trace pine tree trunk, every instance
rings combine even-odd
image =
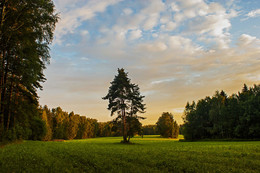
[[[126,126],[126,122],[125,111],[126,110],[122,109],[122,113],[123,123],[123,142],[125,142],[126,144],[127,140],[127,135]]]

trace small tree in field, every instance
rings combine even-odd
[[[177,138],[179,133],[179,127],[176,121],[174,121],[173,116],[171,113],[165,112],[164,112],[160,118],[159,116],[159,118],[156,124],[157,124],[157,128],[160,135],[163,137]]]
[[[141,95],[139,89],[138,85],[134,84],[131,83],[130,80],[127,75],[127,74],[122,67],[122,69],[118,69],[118,75],[116,75],[109,88],[108,93],[105,97],[102,98],[105,100],[109,99],[108,110],[111,110],[111,116],[113,116],[116,112],[117,116],[116,120],[122,121],[122,125],[123,141],[126,143],[130,141],[130,137],[132,137],[134,133],[138,133],[140,125],[139,124],[139,120],[137,119],[144,119],[143,117],[137,116],[137,113],[145,113],[145,104],[143,104],[143,100],[144,96]]]

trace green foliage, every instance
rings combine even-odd
[[[35,140],[42,140],[42,139],[46,134],[46,125],[44,121],[42,121],[42,119],[38,117],[33,117],[31,124],[32,134],[30,138],[30,139]]]
[[[69,115],[69,120],[67,130],[67,139],[74,139],[76,136],[78,131],[78,127],[80,120],[80,116],[76,114],[76,116],[72,111]]]
[[[156,124],[157,124],[157,128],[159,133],[162,137],[171,138],[177,138],[179,134],[179,127],[176,121],[174,121],[173,116],[172,114],[168,112],[164,112],[160,118],[159,116],[159,118]]]
[[[227,173],[232,172],[243,173],[245,172],[256,173],[260,172],[260,162],[259,158],[260,154],[260,141],[226,141],[186,142],[178,142],[178,140],[163,138],[156,136],[144,136],[144,138],[136,137],[131,139],[135,144],[129,145],[125,145],[118,143],[121,137],[114,137],[98,138],[82,140],[74,140],[62,142],[25,141],[20,144],[7,145],[0,149],[0,164],[1,172],[31,172],[128,172],[130,173],[143,172],[216,172]]]
[[[52,118],[50,114],[50,110],[46,107],[48,106],[45,106],[42,111],[42,113],[41,117],[45,124],[46,128],[46,134],[42,139],[42,140],[47,141],[52,139],[53,131],[52,122]]]
[[[23,130],[19,129],[19,133],[22,131],[26,132],[21,137],[25,139],[30,138],[31,122],[37,121],[33,117],[38,115],[34,114],[37,110],[38,102],[37,89],[41,89],[41,84],[45,79],[43,74],[43,70],[50,57],[48,44],[53,40],[53,34],[58,17],[54,12],[54,3],[50,0],[41,1],[43,0],[28,1],[24,0],[2,0],[0,3],[0,141],[4,137],[6,133],[10,134],[10,132],[15,133],[18,126],[24,128]]]
[[[124,69],[118,69],[118,75],[116,75],[109,88],[108,93],[105,97],[102,98],[105,100],[109,100],[108,108],[111,112],[111,116],[113,116],[116,112],[117,116],[118,117],[114,120],[116,121],[120,121],[122,124],[122,129],[123,141],[125,142],[129,142],[131,136],[139,130],[137,126],[138,126],[139,120],[137,119],[143,119],[143,117],[137,116],[137,113],[144,113],[145,111],[145,104],[142,103],[143,101],[144,96],[141,95],[139,89],[138,85],[134,84],[131,83]]]
[[[136,135],[142,135],[142,125],[136,117],[127,116],[129,117],[126,118],[127,126],[127,136],[130,138],[134,137]],[[128,140],[129,142],[129,139]]]
[[[143,135],[159,135],[157,128],[157,125],[146,125],[142,127],[143,129]]]
[[[118,132],[118,128],[116,123],[112,122],[99,122],[98,125],[98,129],[97,136],[102,137],[106,137],[119,136],[120,134],[120,132]]]
[[[109,136],[115,133],[115,132],[101,134],[100,131],[104,131],[106,127],[104,127],[98,125],[103,123],[98,123],[96,119],[86,118],[85,116],[81,116],[72,112],[70,113],[64,111],[59,107],[56,108],[51,110],[46,106],[42,107],[44,108],[40,108],[39,112],[41,116],[40,116],[42,121],[45,125],[46,129],[46,133],[42,138],[42,140],[48,141],[54,139],[80,139],[93,138],[97,136]],[[105,123],[110,125],[110,122]]]
[[[245,84],[241,93],[235,94],[228,97],[224,91],[218,92],[211,98],[207,97],[198,101],[196,105],[194,101],[192,104],[187,103],[184,114],[185,114],[183,130],[183,134],[187,140],[192,140],[210,138],[246,138],[244,139],[260,138],[260,85],[254,85],[254,87],[248,88]]]

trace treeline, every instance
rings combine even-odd
[[[103,137],[122,136],[122,121],[114,120],[106,122],[99,122],[95,119],[84,117],[86,116],[81,116],[73,112],[67,113],[69,112],[64,111],[59,107],[50,110],[47,106],[43,106],[45,107],[39,109],[41,117],[42,122],[38,122],[38,128],[34,129],[36,135],[35,136],[34,140],[42,140],[47,141],[55,139],[63,139],[67,140],[76,139],[82,139],[98,137]],[[163,137],[177,138],[179,133],[179,127],[177,123],[173,118],[172,113],[164,112],[155,125],[148,125],[142,126],[140,122],[138,123],[133,123],[133,125],[138,125],[138,127],[132,127],[132,129],[141,129],[133,132],[132,136],[137,135],[160,135]]]
[[[76,139],[82,139],[98,137],[119,136],[121,134],[117,127],[117,124],[110,122],[99,122],[95,119],[84,117],[86,116],[81,116],[73,112],[69,113],[64,111],[59,107],[51,110],[45,105],[41,110],[41,117],[45,125],[45,130],[43,127],[42,137],[40,134],[38,140],[44,140],[46,141],[54,139],[63,139],[67,140]]]
[[[255,85],[249,88],[245,84],[242,91],[237,94],[234,94],[228,97],[224,91],[219,92],[217,91],[214,96],[199,100],[196,104],[193,100],[193,102],[186,105],[184,115],[184,123],[182,131],[186,140],[193,140],[211,138],[216,138],[220,139],[227,138],[232,138],[251,139],[260,138],[260,85]]]

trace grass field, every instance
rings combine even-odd
[[[121,137],[113,137],[97,138],[82,140],[75,140],[60,142],[22,141],[22,143],[9,145],[0,148],[0,172],[260,172],[260,141],[223,142],[216,142],[212,141],[202,142],[180,142],[176,140],[160,138],[159,136],[144,136],[144,138],[136,137],[132,139],[133,144],[120,144]]]

